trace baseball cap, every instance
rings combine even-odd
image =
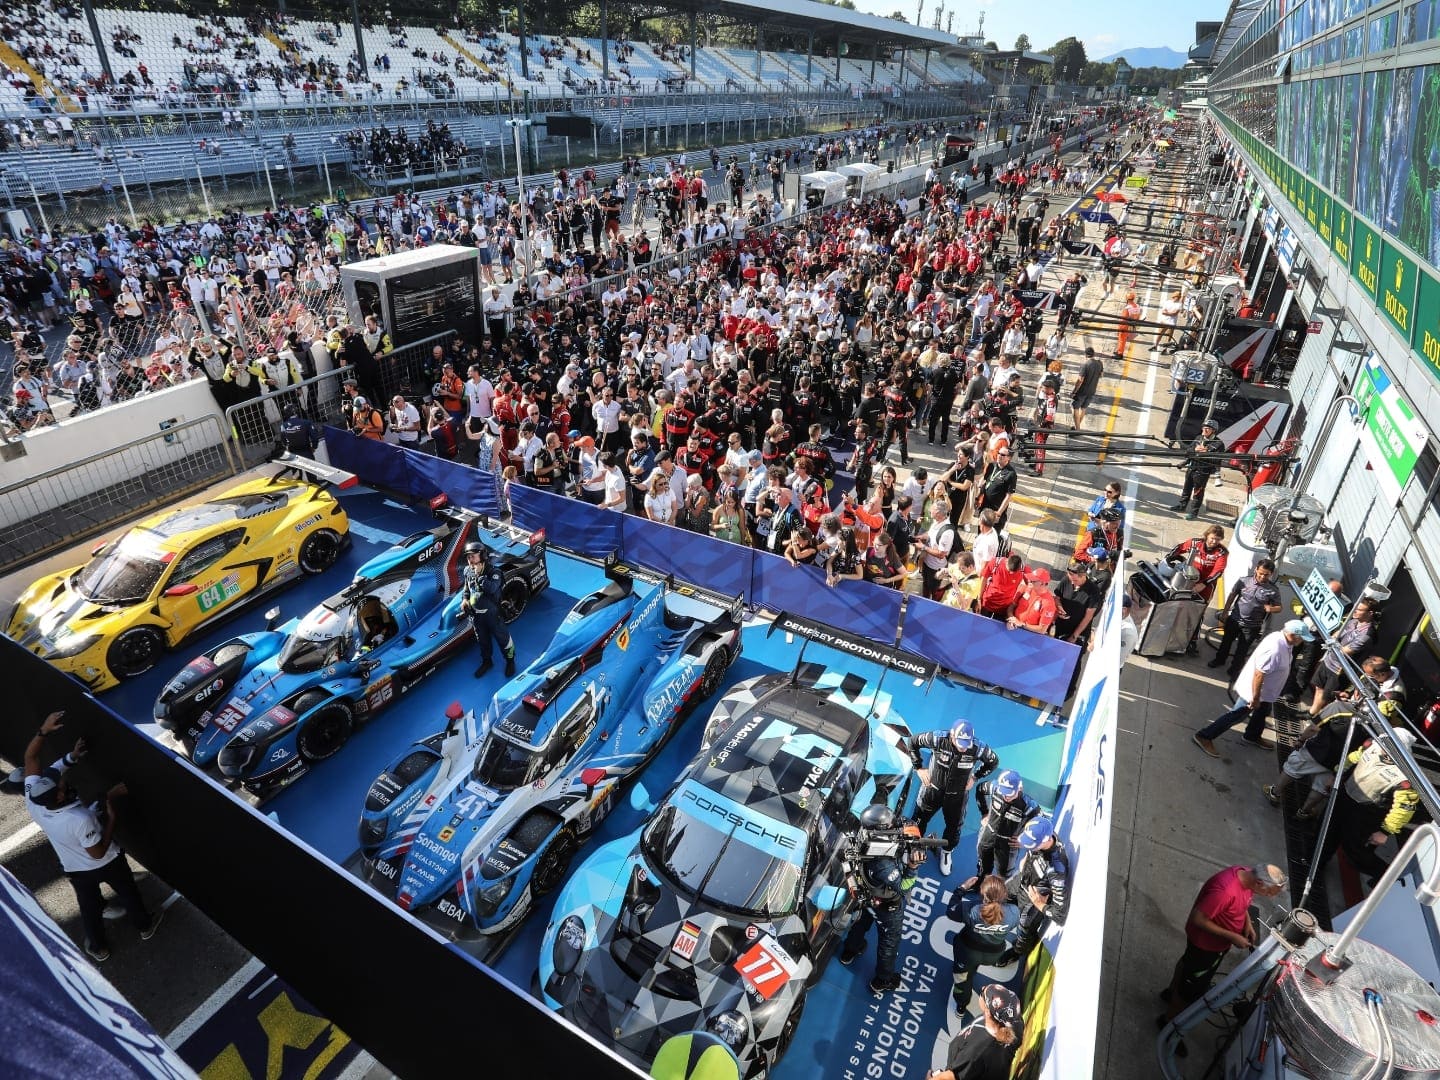
[[[1020,848],[1026,851],[1034,851],[1054,836],[1054,827],[1049,817],[1041,816],[1032,819],[1022,831],[1018,839]]]
[[[1031,568],[1025,575],[1025,579],[1032,584],[1041,585],[1045,585],[1050,584],[1052,579],[1049,570],[1043,567]]]
[[[582,437],[577,440],[577,443],[580,447],[588,449],[594,448],[596,444],[593,438],[587,435]]]
[[[1208,419],[1202,422],[1202,429],[1218,430],[1218,423],[1212,419]]]
[[[1017,771],[1012,769],[1007,769],[998,774],[995,781],[995,791],[1003,798],[1012,798],[1019,793],[1022,787],[1022,780]]]
[[[1021,1019],[1021,1006],[1017,995],[1007,987],[997,984],[991,984],[981,994],[986,1009],[993,1020],[1006,1027],[1013,1027]]]
[[[1284,624],[1283,631],[1288,634],[1299,636],[1303,641],[1310,642],[1315,640],[1315,634],[1302,619],[1291,619]]]
[[[53,806],[59,793],[61,778],[60,772],[52,767],[43,769],[38,777],[26,786],[26,793],[31,802],[44,808]]]
[[[358,407],[363,407],[368,405],[368,400],[363,396],[358,396],[353,399],[353,404]]]

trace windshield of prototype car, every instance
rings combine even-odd
[[[345,656],[346,623],[343,619],[331,617],[324,625],[302,625],[286,640],[277,662],[281,670],[290,674],[308,674],[337,663]]]
[[[804,851],[804,839],[796,830],[759,815],[743,819],[736,815],[719,816],[705,813],[706,820],[671,805],[657,814],[642,836],[643,851],[654,865],[679,891],[733,913],[773,918],[792,913],[798,901]],[[707,793],[698,797],[702,803],[715,797]],[[683,788],[679,794],[682,799],[688,794]]]
[[[147,598],[158,584],[166,569],[166,563],[125,548],[122,544],[116,544],[91,561],[79,572],[76,584],[77,591],[86,599],[98,603],[112,603],[133,602]]]
[[[500,736],[494,732],[490,732],[482,746],[473,771],[473,778],[498,791],[510,791],[529,783],[538,777],[542,764],[542,755],[530,748],[518,745]]]

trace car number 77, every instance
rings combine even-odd
[[[758,942],[739,958],[734,965],[736,969],[764,1000],[768,1000],[796,973],[792,968],[793,962],[787,963],[788,958],[775,954],[763,942]]]

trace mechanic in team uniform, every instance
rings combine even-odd
[[[937,810],[943,810],[945,847],[939,851],[940,871],[945,877],[951,873],[951,854],[957,845],[964,821],[971,787],[998,769],[998,757],[992,749],[976,738],[973,725],[965,720],[958,720],[949,730],[923,732],[910,738],[906,748],[923,784],[917,799],[916,822],[923,833]],[[932,751],[929,770],[923,768],[922,750]]]
[[[994,780],[980,782],[975,791],[975,801],[983,816],[977,841],[978,875],[983,878],[994,871],[1003,876],[1010,872],[1012,851],[1026,825],[1040,814],[1040,806],[1024,793],[1022,779],[1014,769],[1008,769],[999,773]]]
[[[871,992],[884,993],[897,989],[901,981],[897,971],[898,955],[903,927],[905,898],[915,881],[915,869],[900,858],[876,857],[863,860],[848,883],[859,904],[859,912],[842,945],[840,963],[849,965],[864,952],[869,929],[873,924],[878,930],[876,971],[869,984]],[[862,811],[858,820],[864,828],[886,830],[900,823],[893,810],[882,804],[874,804]]]
[[[503,578],[500,568],[489,565],[487,548],[482,542],[472,541],[465,546],[466,565],[462,572],[462,614],[469,619],[480,648],[481,662],[474,674],[476,678],[482,677],[493,665],[493,648],[497,640],[505,659],[505,676],[509,677],[515,674],[515,646],[502,620],[500,606]]]
[[[1350,766],[1334,806],[1334,817],[1314,858],[1315,864],[1322,870],[1337,850],[1343,848],[1349,862],[1358,870],[1373,877],[1383,874],[1388,864],[1375,850],[1391,837],[1398,837],[1409,824],[1420,804],[1419,794],[1382,744],[1368,739],[1360,748],[1347,755],[1346,760]],[[1407,750],[1413,750],[1415,736],[1409,729],[1399,728],[1394,734]]]
[[[1007,884],[1020,910],[1020,931],[1013,949],[1000,957],[1001,964],[1027,955],[1042,936],[1047,920],[1063,926],[1068,912],[1070,884],[1070,855],[1055,833],[1050,817],[1042,815],[1028,823],[1018,839],[1022,853],[1019,867]]]
[[[321,441],[322,431],[320,426],[302,415],[298,406],[292,402],[284,405],[283,418],[279,430],[279,448],[277,453],[287,452],[306,457],[313,456]]]

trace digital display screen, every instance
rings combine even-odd
[[[390,310],[388,323],[393,343],[397,347],[441,333],[457,333],[469,340],[479,340],[480,299],[474,260],[465,260],[452,265],[413,272],[387,280]]]

